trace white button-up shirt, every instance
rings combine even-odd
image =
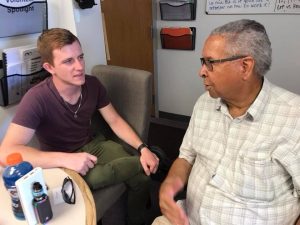
[[[224,225],[259,224],[282,225],[294,223],[300,212],[300,96],[287,91],[272,84],[264,77],[264,84],[258,96],[245,114],[237,118],[232,118],[227,107],[222,100],[211,98],[207,92],[200,97],[195,105],[189,126],[180,149],[179,157],[187,160],[193,167],[189,178],[186,203],[186,208],[190,221],[190,225],[206,225],[219,224]]]

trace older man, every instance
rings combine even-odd
[[[265,224],[276,225],[295,224],[300,212],[300,97],[269,82],[264,76],[270,68],[271,62],[271,44],[264,26],[256,21],[243,19],[226,24],[213,30],[205,42],[201,59],[202,67],[199,73],[203,80],[207,92],[200,97],[195,105],[189,126],[180,149],[180,154],[172,166],[167,177],[161,186],[160,193],[160,207],[164,216],[156,219],[153,224],[200,225]],[[175,204],[174,197],[187,183],[187,197],[183,204]]]

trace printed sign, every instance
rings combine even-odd
[[[272,13],[293,14],[300,14],[300,0],[207,0],[206,9],[206,14],[267,14]]]
[[[5,37],[26,34],[39,33],[48,28],[47,19],[47,0],[42,1],[28,0],[0,0],[0,38]]]

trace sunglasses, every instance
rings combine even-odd
[[[66,177],[63,182],[63,183],[61,191],[63,199],[66,203],[71,204],[75,204],[76,200],[74,185],[72,179],[70,177]]]

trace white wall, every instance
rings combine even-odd
[[[95,1],[97,5],[90,9],[79,9],[76,3],[72,0],[48,0],[48,28],[59,27],[68,29],[78,36],[80,40],[85,53],[86,65],[86,72],[90,73],[92,66],[96,64],[106,64],[105,51],[103,36],[101,12],[100,7],[100,0]],[[39,34],[33,34],[31,35],[24,35],[6,38],[0,38],[0,53],[2,49],[21,45],[25,45],[35,43]],[[0,107],[0,141],[2,140],[6,130],[15,112],[17,104],[5,107]]]
[[[234,20],[243,18],[254,19],[262,23],[266,28],[272,44],[273,52],[273,61],[271,69],[266,76],[270,80],[274,83],[296,93],[300,94],[300,71],[300,24],[299,15],[276,14],[258,15],[209,15],[205,14],[206,0],[197,0],[197,16],[195,21],[161,21],[159,7],[157,7],[157,37],[158,41],[157,52],[157,73],[158,95],[158,110],[171,113],[190,116],[196,99],[204,92],[202,81],[198,76],[198,71],[200,68],[200,58],[204,40],[209,34],[212,29],[227,22]],[[159,33],[161,27],[167,27],[169,26],[183,26],[196,27],[196,46],[195,51],[186,51],[161,49]]]
[[[97,64],[106,64],[106,58],[104,40],[101,12],[100,0],[95,0],[97,5],[90,9],[86,9],[82,10],[76,4],[74,8],[74,15],[76,27],[77,35],[81,42],[83,50],[85,54],[86,67],[86,71],[89,75],[93,66]],[[61,1],[64,2],[66,1]]]

